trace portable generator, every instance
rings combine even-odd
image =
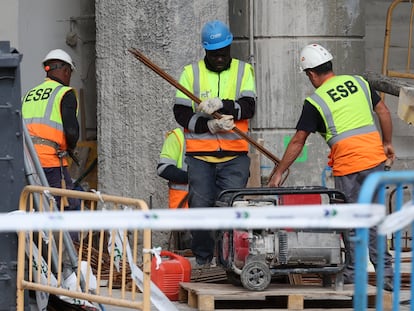
[[[266,289],[274,277],[292,274],[317,274],[321,276],[323,286],[332,286],[333,282],[335,289],[343,289],[343,271],[347,257],[342,242],[343,230],[322,229],[318,230],[299,230],[292,228],[257,228],[259,229],[219,231],[217,239],[217,250],[218,264],[225,269],[229,282],[235,285],[241,285],[247,289],[257,291]],[[345,203],[345,195],[340,191],[323,187],[283,187],[279,188],[257,188],[231,189],[221,192],[216,203],[220,207],[264,206],[297,205],[320,204],[336,204]]]

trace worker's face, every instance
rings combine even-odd
[[[213,68],[215,71],[219,72],[227,68],[231,59],[230,54],[230,44],[229,46],[216,50],[206,50],[206,57],[209,63]]]
[[[72,69],[70,65],[66,63],[64,67],[62,67],[62,72],[64,79],[64,84],[67,86],[69,86],[71,78],[72,73]]]

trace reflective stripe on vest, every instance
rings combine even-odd
[[[319,109],[324,120],[326,128],[326,132],[325,139],[330,147],[341,140],[355,135],[364,134],[377,131],[372,115],[372,104],[369,90],[367,85],[360,77],[354,76],[336,76],[338,77],[334,82],[337,84],[336,80],[354,78],[363,91],[365,100],[369,108],[360,110],[359,113],[370,113],[370,121],[366,124],[350,124],[351,128],[338,133],[337,126],[335,123],[329,103],[333,105],[332,101],[327,101],[322,98],[320,94],[323,92],[319,89],[312,95],[308,99],[308,101]],[[334,85],[333,80],[329,80],[325,83]]]
[[[62,98],[68,91],[73,90],[73,88],[65,86],[56,81],[47,78],[46,81],[29,91],[24,97],[22,101],[22,116],[30,135],[56,142],[63,151],[67,149],[60,108]],[[56,150],[50,146],[37,144],[35,147],[41,163],[42,167],[57,167],[61,165],[59,159],[56,155]],[[66,159],[63,159],[64,165],[68,165]]]
[[[188,184],[181,184],[173,183],[169,183],[169,188],[175,190],[189,191],[188,190]]]

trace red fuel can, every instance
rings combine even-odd
[[[177,301],[179,296],[179,282],[190,282],[191,276],[191,264],[189,260],[184,257],[168,251],[161,251],[161,255],[162,261],[157,270],[156,267],[156,259],[155,255],[152,259],[151,276],[152,282],[172,301]]]

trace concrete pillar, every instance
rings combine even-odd
[[[255,65],[258,96],[257,115],[251,123],[253,136],[264,138],[265,147],[281,158],[287,142],[294,132],[294,128],[299,117],[304,98],[311,94],[314,90],[304,73],[299,71],[299,52],[305,45],[316,42],[326,47],[334,56],[333,64],[335,73],[362,74],[365,69],[364,38],[365,32],[363,0],[341,0],[337,1],[325,0],[305,1],[307,0],[277,1],[264,0],[258,1],[244,1],[230,0],[230,26],[236,38],[234,48],[240,57],[247,61],[253,57]],[[327,146],[318,135],[311,135],[304,151],[298,162],[293,165],[286,185],[320,185],[322,172],[327,162]],[[249,14],[253,14],[254,50],[250,49],[249,35],[251,30]],[[262,174],[269,174],[273,164],[265,158],[262,162]]]

